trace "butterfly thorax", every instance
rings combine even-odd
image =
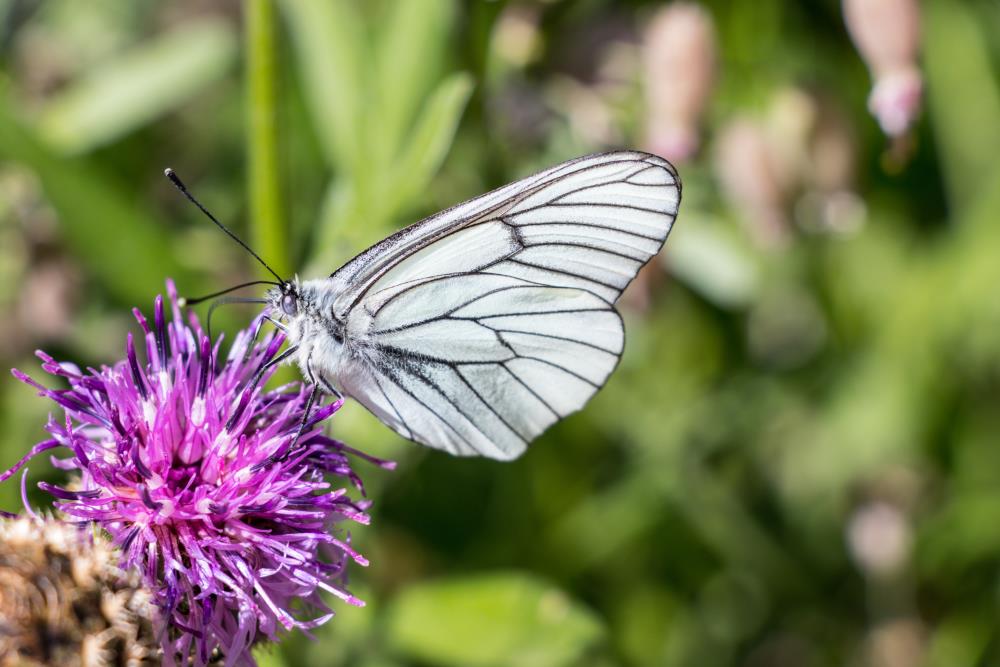
[[[295,281],[273,289],[267,295],[272,311],[281,314],[287,330],[288,344],[297,348],[294,358],[308,381],[332,385],[342,392],[349,393],[349,388],[344,386],[340,380],[355,360],[366,356],[366,338],[336,316],[335,303],[341,292],[333,280],[328,278],[303,282]]]

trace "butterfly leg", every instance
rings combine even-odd
[[[244,354],[244,362],[246,361],[253,349],[259,336],[263,326],[264,320],[262,319],[257,322],[252,335],[246,346]]]
[[[283,352],[266,363],[261,366],[251,379],[238,393],[241,397],[246,392],[252,392],[257,386],[265,373],[271,368],[281,363],[293,355],[298,350],[298,346],[291,346]],[[237,408],[230,417],[225,428],[229,432],[242,415],[242,410]]]
[[[306,360],[306,373],[312,385],[312,389],[307,400],[298,428],[291,442],[281,454],[276,453],[254,466],[255,471],[280,461],[295,449],[301,436],[309,422],[312,409],[324,388],[341,400],[342,396],[327,380],[320,375],[321,382],[317,382],[315,374],[311,365],[311,354]]]
[[[327,380],[325,376],[319,374],[319,384],[321,384],[324,390],[336,398],[336,400],[343,400],[343,396],[341,392],[336,389],[329,380]]]
[[[312,385],[312,390],[307,400],[299,426],[293,439],[290,445],[286,451],[292,451],[296,446],[308,422],[311,411],[321,391],[321,387],[316,381],[311,362],[312,355],[311,350],[305,361],[306,373]]]
[[[269,316],[265,315],[262,319],[269,321],[275,328],[284,333],[287,333],[288,329],[286,325],[285,325],[279,321],[274,319]]]
[[[312,409],[321,392],[321,388],[318,384],[314,384],[306,403],[302,418],[295,435],[287,451],[292,451],[297,445],[299,439],[307,426]]]
[[[328,393],[336,398],[336,400],[343,400],[343,395],[332,384],[326,377],[321,374],[317,374],[314,370],[311,364],[311,350],[310,354],[307,358],[305,364],[305,371],[310,383],[314,385],[320,386]]]
[[[251,390],[256,388],[264,374],[273,367],[283,362],[293,355],[298,351],[298,346],[290,346],[283,352],[260,367],[253,377],[247,388]]]
[[[293,440],[289,449],[294,449],[308,421],[311,410],[319,396],[319,393],[323,390],[332,395],[338,400],[343,400],[343,395],[321,374],[315,373],[311,363],[311,352],[305,361],[306,373],[313,387],[312,391],[307,402],[299,428]]]

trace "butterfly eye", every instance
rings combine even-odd
[[[297,301],[293,294],[285,294],[282,299],[281,306],[284,314],[290,317],[297,315]]]

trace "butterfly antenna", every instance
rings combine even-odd
[[[232,292],[246,287],[258,285],[268,285],[279,286],[282,284],[277,282],[268,280],[257,280],[244,283],[203,296],[192,298],[181,297],[179,300],[179,306],[193,306],[209,300]]]
[[[169,179],[176,188],[219,228],[242,247],[282,284],[286,283],[264,260],[233,232],[224,225],[214,216],[190,193],[185,185],[171,168],[167,168],[164,172],[165,176]]]

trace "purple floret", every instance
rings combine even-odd
[[[237,335],[225,359],[220,356],[220,339],[212,343],[192,313],[185,325],[172,282],[167,283],[172,319],[167,321],[162,296],[156,299],[152,325],[135,310],[145,338],[146,362],[140,361],[131,333],[126,341],[126,358],[111,367],[83,370],[38,351],[44,371],[68,380],[70,389],[48,389],[17,370],[13,374],[62,407],[64,419],[50,418],[46,428],[51,438],[40,443],[0,481],[9,478],[33,456],[58,446],[70,450],[69,458],[53,460],[57,467],[79,474],[67,489],[42,483],[66,518],[95,523],[109,532],[121,551],[123,568],[136,567],[157,598],[165,662],[206,664],[218,649],[229,664],[252,664],[251,647],[264,638],[274,640],[282,629],[313,629],[333,616],[320,594],[323,590],[355,606],[364,604],[346,590],[347,562],[368,563],[352,546],[344,522],[367,524],[369,500],[351,498],[351,491],[363,497],[362,483],[350,465],[354,455],[390,469],[393,464],[368,457],[323,434],[321,424],[339,409],[341,401],[314,409],[298,442],[292,447],[310,391],[297,381],[272,390],[262,388],[274,369],[265,372],[256,388],[251,384],[255,374],[279,352],[284,336],[273,333],[254,343],[261,318]]]

